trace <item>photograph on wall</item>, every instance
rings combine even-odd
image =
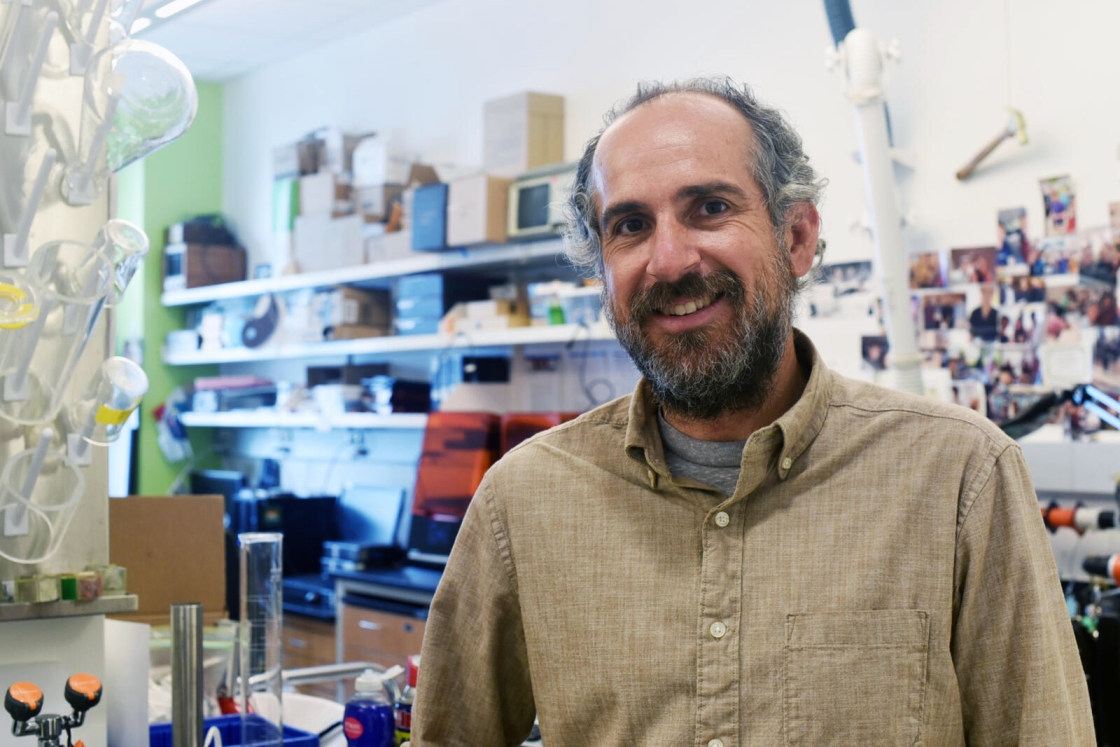
[[[910,285],[911,289],[942,288],[946,287],[946,274],[942,259],[942,254],[937,252],[915,254],[910,256]]]
[[[1000,210],[998,214],[998,246],[996,260],[998,266],[1026,264],[1028,244],[1026,230],[1026,209],[1022,207]]]
[[[982,415],[987,415],[986,402],[987,398],[985,388],[982,382],[974,380],[957,380],[952,382],[952,388],[954,403],[973,410]]]
[[[1076,233],[1077,228],[1076,213],[1076,197],[1072,179],[1067,175],[1040,179],[1040,189],[1042,194],[1045,219],[1045,236],[1052,236]]]
[[[1000,280],[1000,298],[1001,304],[1043,304],[1046,300],[1046,280],[1041,276],[1013,276]]]
[[[928,330],[950,330],[956,328],[968,329],[968,315],[966,307],[966,295],[962,293],[940,293],[922,296],[920,300],[921,328]]]
[[[955,248],[950,251],[950,265],[948,277],[949,285],[958,285],[972,283],[990,283],[995,281],[996,255],[997,251],[996,247]]]
[[[862,317],[877,313],[878,300],[871,261],[825,264],[815,272],[814,282],[804,295],[811,317],[834,318],[845,318]]]
[[[1031,254],[1033,258],[1030,266],[1031,274],[1037,276],[1050,275],[1079,274],[1086,249],[1078,242],[1064,242],[1042,242],[1038,251]]]
[[[1120,325],[1120,318],[1117,313],[1116,288],[1106,286],[1077,284],[1070,286],[1047,287],[1046,298],[1048,306],[1047,336],[1056,339],[1064,329],[1055,319],[1052,325],[1059,334],[1050,335],[1050,315],[1057,316],[1069,327],[1107,327]]]
[[[876,371],[881,371],[889,368],[889,345],[886,336],[862,336],[861,341],[861,355],[865,365]]]
[[[1001,341],[1000,314],[996,307],[996,286],[992,284],[981,285],[980,292],[980,304],[970,311],[968,319],[969,329],[973,339],[985,343],[992,343]],[[1002,342],[1008,342],[1004,338]]]
[[[1043,326],[1046,316],[1046,303],[1023,303],[1001,308],[1000,333],[1000,342],[1013,344],[1036,345],[1042,340]]]
[[[1079,273],[1082,281],[1088,281],[1115,286],[1117,282],[1117,274],[1120,270],[1120,244],[1111,230],[1102,229],[1082,234],[1083,244]]]
[[[1093,383],[1100,387],[1115,390],[1120,389],[1120,327],[1106,327],[1101,329],[1094,346],[1093,355]]]

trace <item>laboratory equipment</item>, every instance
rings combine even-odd
[[[3,262],[6,267],[23,267],[27,265],[29,256],[28,239],[33,219],[42,198],[49,174],[57,159],[57,152],[52,148],[45,152],[16,231],[11,234],[3,234]]]
[[[12,735],[17,736],[36,736],[40,747],[59,747],[64,732],[69,745],[73,745],[71,730],[83,726],[86,713],[100,702],[102,691],[102,684],[98,678],[89,674],[73,674],[65,683],[64,695],[73,710],[70,716],[61,716],[53,714],[41,714],[43,703],[43,694],[39,687],[29,682],[18,682],[9,687],[5,696],[5,708],[13,720]]]
[[[278,533],[244,533],[238,535],[240,554],[240,597],[239,648],[240,655],[238,705],[243,718],[241,744],[246,745],[281,745],[283,740],[282,690],[282,557],[283,535]]]
[[[150,242],[145,232],[138,225],[122,219],[110,219],[99,231],[92,245],[94,249],[102,252],[113,267],[113,275],[114,291],[108,295],[106,305],[111,307],[119,303],[130,282],[150,248]]]
[[[180,60],[163,47],[144,41],[128,39],[104,48],[91,59],[85,74],[79,160],[68,168],[62,182],[62,194],[70,205],[88,205],[104,188],[110,174],[173,141],[188,129],[197,111],[197,93],[192,77]]]
[[[130,415],[139,405],[148,388],[148,378],[140,366],[127,358],[113,356],[104,361],[90,383],[82,397],[67,408],[67,448],[69,457],[79,464],[89,463],[91,453],[90,444],[107,445],[117,439]]]
[[[112,270],[104,256],[88,245],[75,241],[63,240],[44,244],[34,254],[26,271],[30,283],[38,288],[41,300],[36,320],[12,332],[1,370],[3,385],[0,394],[0,416],[16,423],[29,425],[48,421],[58,413],[66,386],[97,321],[112,285]]]
[[[43,66],[46,60],[51,38],[57,26],[59,18],[57,12],[51,11],[46,17],[44,24],[38,33],[37,40],[30,62],[19,86],[18,93],[4,105],[5,133],[10,136],[28,136],[31,132],[31,105]],[[13,63],[14,53],[5,55],[4,62],[5,66]],[[12,43],[9,48],[14,49],[16,45]]]
[[[53,433],[47,428],[42,431],[36,447],[19,452],[9,459],[0,475],[0,514],[2,525],[0,536],[0,557],[21,564],[40,563],[51,557],[58,549],[83,494],[85,481],[80,468],[59,452],[49,448]]]
[[[94,52],[95,43],[104,18],[109,9],[109,0],[79,0],[68,15],[68,20],[74,41],[70,46],[70,74],[76,76],[85,74]]]
[[[394,747],[396,734],[393,705],[384,693],[382,677],[369,668],[355,680],[355,693],[346,705],[343,721],[343,729],[349,747]]]
[[[203,606],[197,603],[171,604],[172,659],[171,666],[172,688],[172,719],[173,747],[199,747],[203,741]]]

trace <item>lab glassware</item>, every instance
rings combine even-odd
[[[112,287],[112,269],[103,254],[80,242],[61,240],[42,245],[32,256],[26,272],[29,283],[35,286],[40,296],[39,313],[33,321],[13,331],[4,351],[0,387],[0,416],[15,423],[31,425],[51,420],[58,413],[66,387],[104,307],[105,300]]]
[[[129,359],[115,356],[104,361],[91,381],[82,397],[64,409],[67,421],[67,447],[70,458],[79,464],[86,463],[90,454],[90,444],[107,445],[117,439],[130,415],[139,405],[149,386],[148,378],[140,366]]]
[[[0,556],[12,562],[27,564],[43,562],[51,557],[59,548],[84,491],[85,483],[81,470],[61,453],[50,448],[53,435],[48,427],[42,431],[36,447],[19,452],[8,461],[0,475]]]
[[[124,293],[150,248],[149,240],[145,232],[137,225],[122,219],[110,219],[99,231],[93,243],[93,248],[103,253],[113,267],[113,278],[114,290],[108,296],[106,305],[112,307],[119,303]]]
[[[240,621],[239,625],[240,685],[238,704],[242,717],[242,745],[281,745],[283,732],[282,705],[282,533],[244,533],[238,535],[240,554]]]

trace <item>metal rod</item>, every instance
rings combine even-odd
[[[346,662],[348,663],[329,664],[291,669],[282,671],[282,682],[293,685],[337,680],[360,675],[367,669],[371,669],[378,673],[384,673],[384,667],[378,664],[367,662]]]
[[[171,604],[172,656],[172,725],[173,747],[203,747],[202,667],[203,635],[203,608],[201,604]]]

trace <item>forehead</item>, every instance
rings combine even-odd
[[[631,199],[639,196],[628,193],[659,187],[675,190],[689,182],[702,183],[718,180],[731,182],[749,188],[755,185],[750,169],[755,140],[751,126],[743,115],[729,104],[713,96],[696,93],[666,94],[644,104],[622,116],[605,131],[601,138],[593,161],[591,187],[599,199]]]

